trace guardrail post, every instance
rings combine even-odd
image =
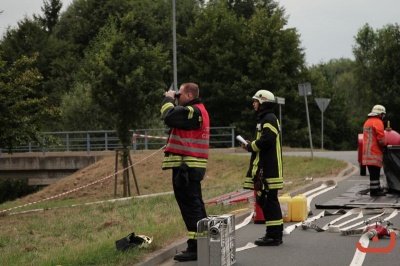
[[[137,147],[137,143],[135,140],[133,143],[133,153],[136,154]]]
[[[235,146],[235,128],[231,128],[231,133],[232,147],[233,149]]]
[[[148,138],[147,137],[148,133],[149,132],[145,131],[145,138],[144,136],[145,142],[145,150],[148,150]]]
[[[90,133],[87,133],[87,153],[90,154]]]
[[[108,135],[106,131],[105,134],[105,150],[108,151]]]
[[[43,143],[42,152],[44,157],[46,153],[46,147],[45,146],[46,142],[46,138],[44,136],[43,139]]]
[[[70,150],[69,145],[69,134],[67,131],[66,136],[66,150],[69,151]]]

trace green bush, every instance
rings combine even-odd
[[[10,179],[0,179],[0,204],[4,202],[14,200],[32,193],[36,192],[41,189],[40,188],[39,186],[29,186],[28,184],[28,180],[26,179],[12,179],[8,178]]]

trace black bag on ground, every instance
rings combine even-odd
[[[146,241],[141,237],[136,236],[134,232],[132,232],[132,233],[125,237],[115,242],[116,246],[116,249],[121,251],[125,251],[129,249],[133,249],[141,245]]]

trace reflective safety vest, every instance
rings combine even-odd
[[[189,167],[206,168],[207,161],[209,154],[209,145],[210,125],[208,113],[203,104],[194,104],[201,112],[202,123],[198,129],[192,130],[185,130],[177,128],[172,129],[166,146],[165,153],[171,154],[164,158],[162,168],[166,169],[180,166],[184,161]]]
[[[362,165],[371,165],[381,167],[383,166],[383,155],[382,148],[387,145],[384,130],[384,125],[382,120],[378,117],[371,117],[364,123],[363,130],[363,142]]]

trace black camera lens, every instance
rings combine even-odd
[[[177,99],[182,95],[178,92],[175,94],[175,98],[177,98]]]

